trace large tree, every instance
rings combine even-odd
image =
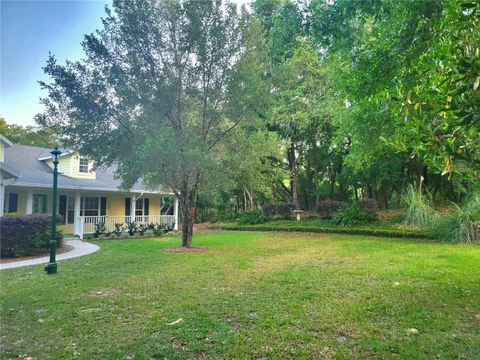
[[[47,110],[41,121],[60,126],[73,146],[92,158],[99,167],[117,163],[118,175],[126,189],[140,179],[152,188],[162,185],[171,189],[179,199],[182,211],[182,246],[191,247],[197,194],[201,185],[217,171],[223,171],[218,167],[219,155],[232,134],[242,129],[242,123],[256,116],[258,84],[256,77],[261,75],[261,69],[248,53],[255,44],[246,28],[248,15],[229,2],[224,3],[220,0],[157,0],[113,1],[113,11],[107,9],[107,15],[103,22],[103,29],[85,37],[83,45],[87,57],[81,62],[69,62],[63,67],[51,56],[44,70],[53,81],[41,85],[49,91],[49,97],[43,100]]]

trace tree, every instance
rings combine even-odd
[[[8,124],[4,118],[0,118],[0,133],[13,142],[25,145],[43,147],[53,147],[60,144],[60,138],[50,129],[39,126],[40,127],[28,126],[24,127],[20,125],[12,124]]]
[[[233,133],[255,117],[259,89],[255,80],[261,73],[257,74],[249,53],[255,45],[247,31],[247,13],[243,10],[239,13],[235,5],[217,0],[176,0],[154,1],[137,0],[133,1],[113,1],[113,12],[108,8],[103,28],[95,34],[85,36],[83,45],[87,58],[81,62],[69,62],[64,66],[58,65],[53,55],[48,61],[44,71],[51,77],[52,83],[41,83],[49,92],[49,97],[43,100],[47,110],[42,121],[61,127],[73,146],[92,158],[98,166],[118,164],[117,174],[126,190],[140,179],[152,188],[161,185],[171,188],[180,201],[182,213],[182,246],[191,247],[197,196],[200,187],[218,171],[219,152],[229,141]]]

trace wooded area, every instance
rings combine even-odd
[[[87,154],[100,166],[117,163],[126,189],[140,177],[152,187],[160,184],[170,186],[180,198],[183,211],[184,245],[189,247],[194,216],[199,222],[234,218],[238,212],[257,209],[268,203],[289,202],[297,209],[314,210],[325,199],[348,202],[363,199],[376,199],[380,208],[395,208],[401,206],[402,197],[409,186],[424,187],[437,205],[450,201],[459,203],[478,189],[480,164],[480,2],[460,0],[397,1],[389,0],[365,1],[352,0],[320,1],[255,0],[249,11],[221,1],[113,1],[113,9],[107,11],[103,29],[84,39],[85,60],[60,66],[52,55],[44,69],[53,82],[41,84],[50,94],[44,101],[47,111],[36,118],[41,131],[65,135],[60,141]]]

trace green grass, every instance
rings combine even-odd
[[[427,359],[478,358],[480,354],[480,247],[413,240],[358,236],[262,232],[220,232],[195,236],[194,245],[209,247],[206,253],[170,253],[161,249],[179,245],[178,237],[150,239],[99,241],[100,251],[92,255],[59,263],[59,274],[52,276],[44,275],[41,266],[1,271],[1,359],[31,356],[35,359],[206,359],[229,358],[233,359],[326,358]],[[409,328],[419,329],[417,335],[406,334]],[[168,325],[182,317],[181,323]]]
[[[349,234],[389,237],[412,238],[432,238],[433,236],[429,231],[418,229],[420,228],[393,222],[379,221],[362,225],[358,225],[342,226],[333,224],[331,221],[319,219],[308,219],[300,221],[288,220],[279,220],[269,221],[264,223],[252,225],[241,224],[236,222],[230,223],[223,223],[212,225],[213,228],[229,230],[264,231],[281,231],[326,233]]]

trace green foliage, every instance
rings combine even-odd
[[[357,225],[362,224],[367,224],[373,222],[377,220],[377,215],[373,212],[362,210],[357,204],[353,203],[341,210],[336,211],[332,216],[331,222],[336,225],[345,226]]]
[[[433,232],[439,239],[451,242],[467,243],[480,242],[480,194],[478,193],[472,196],[460,206],[455,206],[455,210],[451,212],[443,214],[439,216],[433,227]]]
[[[120,237],[124,229],[124,225],[121,223],[115,223],[113,232],[111,233],[116,237]]]
[[[288,219],[291,215],[293,210],[295,209],[295,205],[291,203],[276,203],[272,204],[268,204],[264,205],[263,210],[263,212],[264,216],[268,219],[272,219],[275,215],[284,219]]]
[[[103,235],[106,231],[106,227],[104,222],[102,221],[95,223],[95,229],[94,234],[93,234],[95,238],[99,238],[102,233]]]
[[[409,185],[406,190],[402,198],[405,208],[403,216],[404,216],[404,224],[420,227],[430,227],[436,220],[438,215],[432,204],[429,194],[423,192],[414,185]]]
[[[129,235],[133,237],[138,230],[138,226],[136,222],[129,222],[126,227]]]
[[[60,140],[58,134],[53,130],[43,126],[33,127],[35,126],[28,126],[24,127],[16,124],[7,124],[5,119],[0,117],[0,133],[14,143],[32,146],[51,148],[60,144]]]
[[[241,213],[240,214],[239,219],[239,223],[242,224],[249,224],[251,225],[263,223],[267,221],[267,220],[262,211],[246,211]]]

